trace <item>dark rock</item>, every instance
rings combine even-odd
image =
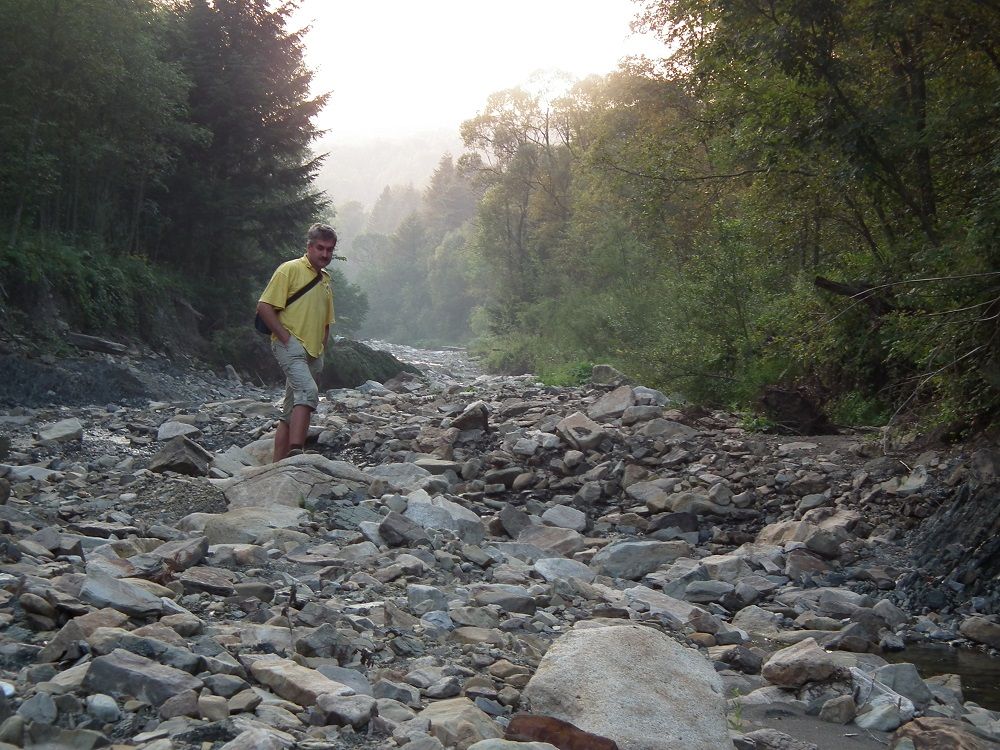
[[[787,390],[774,386],[767,386],[757,403],[766,416],[788,434],[811,435],[836,434],[836,429],[812,398],[804,392]]]
[[[384,517],[378,527],[379,534],[386,544],[392,547],[409,546],[428,541],[427,533],[419,524],[400,513],[393,511]]]
[[[187,690],[200,690],[204,682],[183,671],[159,664],[154,661],[121,649],[117,649],[111,653],[94,659],[84,679],[83,687],[90,692],[99,692],[121,697],[135,697],[154,705],[159,705],[171,697]]]
[[[199,445],[183,436],[177,436],[169,440],[166,444],[153,458],[149,467],[151,471],[158,472],[170,471],[191,476],[208,476],[212,455]]]

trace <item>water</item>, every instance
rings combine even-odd
[[[956,674],[961,676],[965,700],[974,702],[983,707],[991,710],[1000,711],[1000,659],[971,649],[959,649],[943,644],[910,645],[902,651],[885,654],[887,660],[898,663],[907,662],[914,664],[923,678],[943,674]]]

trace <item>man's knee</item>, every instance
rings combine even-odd
[[[303,383],[295,390],[294,403],[294,407],[304,406],[314,411],[318,408],[319,394],[318,387],[314,381],[307,383]]]

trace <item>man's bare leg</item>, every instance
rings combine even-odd
[[[281,460],[287,456],[290,449],[289,444],[289,439],[290,433],[288,423],[283,420],[278,422],[274,439],[274,446],[273,461],[276,462]]]
[[[296,405],[292,411],[289,428],[289,450],[304,447],[308,434],[308,430],[312,414],[312,410],[309,406],[303,405]]]
[[[274,438],[274,448],[273,461],[277,462],[288,456],[291,449],[303,449],[308,435],[308,430],[311,419],[312,409],[304,405],[296,405],[292,411],[290,425],[284,421],[279,421]]]

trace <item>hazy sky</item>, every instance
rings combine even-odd
[[[331,91],[331,100],[317,122],[333,141],[350,141],[363,137],[407,134],[458,125],[481,110],[489,93],[526,82],[535,71],[556,69],[578,76],[611,72],[623,56],[652,49],[650,41],[632,36],[628,24],[639,8],[632,0],[377,0],[304,0],[295,20],[300,25],[311,23],[313,28],[306,39],[306,62],[315,72],[316,91]]]

